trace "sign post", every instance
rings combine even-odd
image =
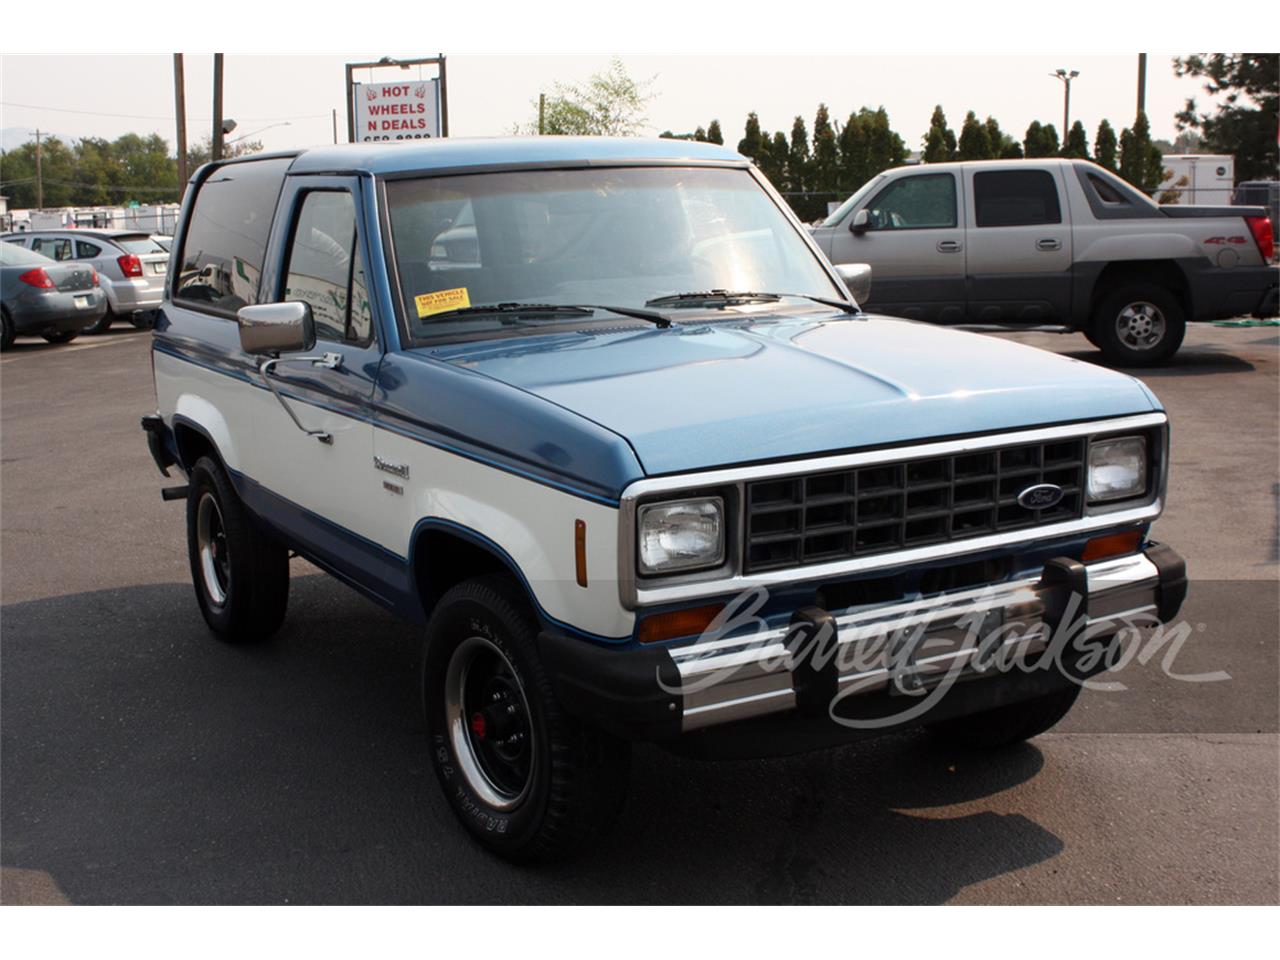
[[[441,137],[448,137],[448,121],[446,71],[446,58],[441,53],[438,57],[396,61],[387,56],[376,62],[346,64],[347,133],[349,142],[389,141]],[[384,83],[356,82],[353,76],[354,70],[393,67],[404,70],[421,65],[435,65],[438,69],[437,77],[427,80],[398,80]]]

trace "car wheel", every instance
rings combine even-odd
[[[65,331],[56,333],[43,334],[43,339],[52,344],[61,344],[69,342],[75,339],[79,336],[81,331]]]
[[[156,316],[156,311],[142,311],[133,313],[130,317],[130,322],[136,329],[147,330],[154,328]]]
[[[95,335],[106,333],[109,329],[116,318],[109,306],[105,313],[100,318],[84,328],[82,332],[86,334]]]
[[[928,726],[929,730],[940,739],[949,744],[970,749],[989,749],[1009,746],[1032,738],[1050,729],[1065,717],[1075,702],[1081,689],[1078,684],[1072,683],[1064,689],[1029,700],[1006,705],[984,712],[952,719]]]
[[[1094,316],[1091,331],[1093,340],[1112,364],[1124,367],[1152,366],[1166,362],[1179,348],[1185,335],[1186,323],[1182,307],[1170,291],[1156,285],[1143,283],[1124,286],[1108,293],[1102,300]]]
[[[250,517],[222,466],[213,457],[200,457],[191,472],[187,504],[187,528],[190,566],[198,604],[208,625],[220,639],[233,643],[261,641],[276,633],[286,613],[289,585],[288,551],[263,533]]]
[[[13,324],[7,310],[0,310],[0,350],[8,350],[12,345],[16,336]]]
[[[629,745],[566,714],[555,696],[536,647],[537,623],[521,590],[508,577],[486,576],[454,586],[439,602],[428,625],[424,646],[422,688],[432,761],[448,802],[465,827],[485,846],[504,858],[522,861],[557,859],[569,854],[612,822],[625,798],[630,754]]]

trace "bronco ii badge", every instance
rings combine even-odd
[[[1043,483],[1023,489],[1017,496],[1018,504],[1029,510],[1038,510],[1050,508],[1058,504],[1063,499],[1064,491],[1057,484]]]

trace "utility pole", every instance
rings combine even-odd
[[[223,54],[215,52],[213,68],[213,127],[211,157],[212,162],[222,159],[223,152]]]
[[[539,93],[538,133],[540,136],[544,134],[545,103],[545,93]]]
[[[35,133],[36,145],[35,162],[36,172],[36,195],[37,199],[36,206],[38,210],[43,209],[42,155],[41,136],[39,129],[36,129]]]
[[[188,180],[185,101],[185,84],[183,54],[174,53],[175,108],[176,112],[176,131],[178,186],[180,197]]]
[[[1147,56],[1144,52],[1138,55],[1138,78],[1137,101],[1137,112],[1140,114],[1145,112],[1146,69]]]

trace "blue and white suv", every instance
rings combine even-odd
[[[1170,619],[1187,588],[1182,560],[1147,536],[1163,505],[1169,445],[1165,412],[1139,380],[1005,341],[863,314],[853,300],[866,271],[830,265],[780,198],[744,157],[722,147],[685,141],[548,137],[326,148],[228,161],[199,169],[188,188],[153,350],[158,411],[142,420],[156,464],[186,476],[165,498],[185,500],[195,598],[212,631],[231,643],[267,639],[285,619],[291,550],[424,629],[423,690],[432,759],[450,805],[479,840],[509,858],[562,855],[610,819],[623,799],[630,741],[647,740],[699,755],[764,754],[823,745],[920,724],[967,743],[993,746],[1039,734],[1064,716],[1119,628],[1135,618]]]

